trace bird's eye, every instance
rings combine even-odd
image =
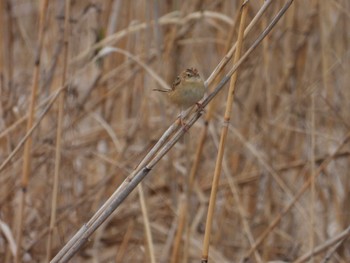
[[[191,77],[191,73],[187,73],[187,77]]]

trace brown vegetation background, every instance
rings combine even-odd
[[[35,64],[38,53],[41,1],[3,0],[0,5],[0,165],[0,262],[18,262],[44,262],[48,257],[52,258],[79,228],[89,219],[135,167],[162,134],[177,118],[179,111],[166,100],[163,94],[151,90],[159,86],[154,76],[144,69],[148,67],[169,85],[184,68],[196,67],[206,80],[237,39],[241,1],[215,0],[167,1],[121,0],[70,1],[69,26],[65,25],[65,1],[50,1],[44,13],[43,43],[39,68]],[[245,257],[256,241],[264,237],[246,262],[266,262],[277,260],[288,262],[350,262],[349,228],[350,224],[350,161],[349,155],[350,105],[350,2],[346,0],[317,1],[295,1],[276,26],[239,69],[231,122],[225,147],[224,158],[211,233],[209,262],[238,262]],[[212,106],[163,159],[142,183],[151,231],[153,248],[145,236],[145,223],[137,191],[133,192],[118,209],[96,232],[70,262],[151,262],[153,252],[155,262],[200,262],[207,211],[229,85],[211,102]],[[244,40],[242,53],[247,50],[282,6],[285,1],[272,1],[264,14]],[[29,157],[25,155],[22,139],[26,135],[36,71],[39,75],[33,123],[40,121],[33,133]],[[60,154],[57,208],[52,203],[57,144],[56,136],[58,125],[62,131]],[[264,1],[249,1],[247,23],[253,19]],[[188,193],[188,178],[196,157],[200,161],[195,173],[193,192]],[[51,97],[63,86],[63,99],[57,100],[47,110]],[[130,53],[133,57],[114,52],[104,47],[116,47]],[[295,204],[291,202],[306,184],[305,190]],[[58,124],[58,111],[61,106],[63,110],[63,122]],[[31,165],[25,178],[24,157]],[[220,76],[208,88],[210,92],[220,80]],[[50,219],[56,217],[54,227],[50,229]],[[68,29],[68,39],[64,42],[64,29]],[[233,65],[229,62],[221,76]],[[247,230],[251,232],[252,240],[248,240]],[[203,129],[208,131],[201,142]],[[69,44],[65,60],[65,43]],[[307,254],[313,251],[315,255],[310,259]],[[100,50],[105,56],[95,57]]]

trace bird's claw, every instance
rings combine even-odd
[[[183,127],[186,133],[189,129],[189,127],[185,121],[182,117],[183,116],[179,116],[179,126],[180,124],[182,128]]]
[[[204,108],[202,103],[198,102],[196,102],[196,105],[199,111],[203,113],[204,112],[205,112]]]

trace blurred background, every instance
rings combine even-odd
[[[96,211],[138,164],[163,133],[177,118],[180,110],[168,102],[163,94],[151,90],[160,87],[154,74],[170,85],[181,71],[190,67],[196,67],[205,81],[236,41],[242,2],[231,0],[149,1],[141,0],[49,1],[47,9],[40,8],[43,1],[3,0],[0,6],[0,262],[14,262],[18,242],[17,262],[42,262],[55,255],[70,238]],[[277,260],[284,262],[306,262],[308,253],[315,252],[311,262],[349,262],[350,191],[349,131],[350,127],[350,2],[346,0],[314,1],[295,1],[276,26],[239,69],[231,122],[225,147],[225,153],[210,242],[209,262],[238,262],[246,256],[249,262],[266,262]],[[226,103],[228,84],[205,110],[204,114],[142,182],[152,237],[153,257],[149,251],[150,244],[145,237],[145,219],[142,215],[138,192],[134,191],[114,214],[96,232],[71,262],[200,262],[208,204]],[[247,50],[287,1],[259,1],[248,2],[248,25],[265,3],[266,10],[244,40],[242,53]],[[33,123],[39,122],[32,135],[32,146],[26,159],[30,164],[27,179],[23,179],[25,154],[21,142],[26,133],[32,100],[35,109]],[[53,206],[54,178],[58,110],[63,108],[62,136],[57,186],[58,192],[57,207]],[[44,16],[43,42],[39,69],[35,65],[38,52],[40,16]],[[208,88],[209,93],[232,66],[231,60]],[[185,197],[191,171],[194,177],[194,190]],[[65,2],[70,2],[69,24],[65,26]],[[38,72],[38,85],[34,102],[30,95]],[[47,107],[58,89],[64,96]],[[250,252],[253,242],[264,236],[254,253]],[[50,228],[53,208],[56,213],[54,226]],[[297,202],[291,203],[300,190],[304,189]],[[68,32],[67,43],[63,40],[65,28]],[[65,42],[69,50],[65,59]],[[112,51],[111,47],[118,48],[119,52]]]

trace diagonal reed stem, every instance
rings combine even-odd
[[[105,203],[86,224],[83,225],[78,231],[55,256],[51,261],[51,263],[58,262],[68,262],[77,252],[94,232],[120,205],[131,192],[147,175],[160,160],[177,142],[185,133],[201,116],[203,114],[202,109],[206,107],[213,98],[220,92],[236,70],[245,62],[248,57],[269,33],[281,18],[293,1],[294,0],[289,0],[276,15],[271,22],[252,45],[222,79],[212,93],[211,93],[201,102],[203,108],[196,110],[190,117],[186,126],[179,128],[175,121],[162,136],[151,150],[141,162],[138,169],[131,173]]]

